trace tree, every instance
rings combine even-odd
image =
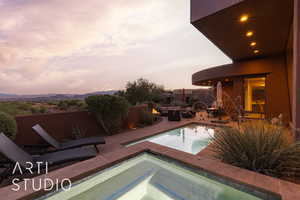
[[[131,104],[136,105],[136,104],[145,102],[150,101],[158,102],[162,100],[162,94],[164,93],[164,89],[162,85],[158,85],[147,80],[142,78],[139,79],[133,82],[129,82],[127,83],[125,92],[120,94],[124,95]]]
[[[119,96],[109,95],[93,95],[95,96],[90,96],[85,99],[85,103],[86,102],[88,106],[88,110],[93,113],[96,117],[97,120],[103,128],[106,133],[110,135],[117,132],[121,129],[123,121],[123,117],[128,113],[129,105],[128,101],[124,98]]]

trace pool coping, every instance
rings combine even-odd
[[[176,126],[176,125],[170,128],[156,131],[152,132],[151,134],[140,137],[138,136],[135,138],[130,138],[127,140],[121,142],[120,145],[125,146],[131,143],[137,142],[141,140],[142,140],[159,135],[165,132],[166,132],[178,129],[192,124],[196,124],[206,126],[215,128],[218,127],[230,127],[227,125],[219,124],[215,123],[211,123],[203,121],[204,122],[193,120],[189,121],[186,121],[183,123]]]
[[[197,156],[149,142],[143,142],[127,148],[123,148],[109,153],[104,157],[100,155],[94,158],[81,162],[50,172],[47,176],[43,175],[33,178],[33,180],[39,180],[44,177],[61,180],[68,177],[73,182],[74,182],[126,160],[137,156],[142,153],[151,153],[160,156],[164,156],[189,166],[194,169],[203,171],[230,181],[250,187],[263,192],[280,196],[282,200],[291,200],[300,199],[300,185],[267,176],[226,164],[216,160],[205,157]],[[21,199],[24,200],[34,199],[49,193],[43,190],[38,191],[34,191],[31,189],[26,190],[21,190],[17,192],[12,191],[13,184],[0,189],[0,196],[5,197],[9,200]],[[24,186],[24,181],[19,184]]]

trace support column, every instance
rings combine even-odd
[[[293,37],[294,42],[293,47],[293,106],[292,104],[293,111],[292,109],[293,115],[293,125],[297,130],[295,136],[297,140],[300,140],[300,88],[300,29],[300,0],[294,0],[294,6]]]

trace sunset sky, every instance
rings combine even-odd
[[[195,72],[216,65],[227,64],[231,61],[196,29],[190,24],[189,0],[113,0],[109,1],[99,0],[0,0],[0,93],[34,94],[57,93],[82,93],[113,89],[123,89],[127,81],[132,81],[138,78],[142,77],[163,85],[168,89],[183,88],[193,88],[191,81],[191,75]]]

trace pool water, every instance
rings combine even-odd
[[[194,124],[190,124],[190,125],[180,128],[168,131],[155,136],[151,137],[128,144],[127,147],[141,142],[148,141],[175,149],[189,153],[194,154],[194,155],[198,153],[206,147],[210,142],[211,138],[214,134],[214,129],[205,126]]]
[[[180,164],[148,153],[143,154],[100,172],[75,183],[69,191],[64,191],[56,192],[41,198],[48,200],[99,200],[252,200],[273,199],[268,197],[258,197],[257,192],[256,196],[242,191],[233,187],[217,181],[211,178],[205,173],[206,175],[193,171]],[[254,191],[249,189],[245,191]]]

